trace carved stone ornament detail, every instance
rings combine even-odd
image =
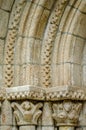
[[[39,109],[42,108],[43,104],[42,106],[42,103],[38,103],[35,105],[32,103],[28,101],[24,101],[23,103],[19,104],[14,102],[12,103],[12,107],[14,110],[14,114],[18,125],[35,124],[34,125],[38,124],[37,123],[38,119],[41,115],[42,111]]]
[[[50,88],[46,90],[46,100],[56,101],[65,100],[63,99],[74,100],[86,100],[86,89],[83,87],[79,87],[73,86],[75,87],[67,85],[65,86],[59,86]]]
[[[52,116],[55,121],[56,121],[56,125],[59,126],[63,126],[61,125],[68,126],[76,126],[78,122],[79,116],[82,106],[82,104],[78,102],[68,101],[64,101],[62,102],[58,102],[57,104],[53,104],[53,112],[54,112]]]
[[[19,86],[10,88],[6,88],[6,98],[9,100],[21,100],[19,99],[23,100],[21,99],[27,99],[40,100],[44,100],[45,98],[45,92],[42,88],[41,90],[41,87],[35,87],[28,85],[24,85],[26,86]]]
[[[75,87],[74,85],[74,87],[66,85],[67,86],[60,86],[49,88],[44,88],[46,89],[36,86],[35,87],[30,85],[26,85],[24,86],[19,86],[10,88],[6,88],[6,99],[11,100],[18,100],[22,99],[20,100],[24,99],[27,100],[25,99],[41,100],[54,101],[58,101],[66,99],[71,100],[86,100],[86,89],[83,87]]]

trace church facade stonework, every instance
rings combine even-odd
[[[86,0],[0,0],[0,130],[86,130],[86,24]]]

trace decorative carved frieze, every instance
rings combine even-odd
[[[42,76],[41,81],[41,82],[44,88],[45,87],[50,87],[51,85],[51,72],[52,74],[51,68],[52,54],[53,46],[55,45],[53,45],[55,38],[58,28],[58,26],[60,19],[62,15],[62,11],[63,12],[66,5],[68,1],[69,0],[60,0],[59,2],[57,1],[54,8],[53,12],[53,16],[52,14],[49,20],[48,28],[45,30],[47,30],[45,35],[44,37],[43,44],[43,48],[41,58],[41,64],[43,64],[42,68],[41,69]]]
[[[14,111],[15,118],[17,122],[17,124],[21,126],[24,125],[28,125],[28,124],[32,125],[37,125],[38,118],[39,118],[42,112],[41,109],[43,106],[43,104],[41,103],[37,103],[37,101],[42,101],[46,102],[49,101],[51,102],[52,100],[53,113],[51,108],[51,116],[49,115],[51,118],[50,118],[52,121],[53,123],[52,117],[55,121],[57,126],[76,126],[78,122],[79,116],[82,106],[81,100],[82,101],[86,100],[86,90],[85,88],[66,86],[62,86],[51,88],[42,89],[41,87],[36,87],[28,85],[26,86],[21,86],[9,88],[5,88],[3,92],[3,90],[1,90],[2,97],[1,95],[0,100],[9,100],[14,103],[12,103],[12,107]],[[28,100],[34,100],[36,101],[35,104],[34,104]],[[44,114],[42,115],[47,116],[46,114],[44,115]],[[15,101],[15,102],[12,101],[16,100]],[[44,108],[43,110],[45,110]]]
[[[46,100],[57,101],[66,99],[73,100],[86,100],[86,89],[82,87],[83,88],[79,87],[77,87],[73,86],[75,87],[69,86],[56,86],[58,87],[54,87],[52,88],[46,89]]]
[[[56,121],[56,125],[59,126],[64,126],[62,125],[67,126],[76,126],[78,122],[80,112],[82,107],[82,103],[78,102],[70,101],[66,100],[68,101],[64,101],[53,104],[53,115],[52,116],[55,121]]]
[[[15,43],[18,31],[18,27],[20,19],[21,13],[22,13],[22,9],[24,5],[26,2],[26,0],[20,0],[16,6],[13,7],[15,8],[11,16],[11,21],[9,25],[9,29],[10,28],[8,32],[8,34],[6,40],[6,46],[7,44],[6,50],[5,65],[6,63],[5,74],[5,86],[7,87],[11,87],[13,84],[13,77],[14,75],[13,70],[13,66],[12,66],[14,58],[13,59],[14,55],[14,43]]]
[[[38,120],[41,115],[42,111],[39,109],[42,108],[43,104],[42,106],[42,103],[38,103],[34,105],[34,104],[28,101],[25,101],[20,104],[15,102],[12,103],[12,107],[14,110],[14,114],[18,125],[22,125],[31,124],[29,125],[33,124],[36,125]]]
[[[23,99],[29,99],[40,100],[44,100],[45,98],[45,91],[39,87],[27,86],[29,85],[25,86],[21,86],[9,88],[6,89],[6,96],[8,100],[15,100],[13,99],[17,100],[21,100],[20,99],[22,100]]]
[[[65,86],[58,86],[60,87],[56,86],[58,87],[48,88],[44,89],[40,87],[35,87],[28,85],[24,86],[21,86],[9,88],[6,88],[6,98],[9,100],[19,100],[26,99],[41,100],[54,101],[58,101],[66,99],[73,100],[86,100],[86,89],[84,88],[77,87]]]

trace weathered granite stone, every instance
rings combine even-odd
[[[86,25],[85,27],[86,19],[86,0],[0,0],[0,104],[0,130],[76,130],[85,130],[86,128],[86,79]]]
[[[1,10],[0,8],[0,31],[1,29],[0,34],[1,39],[2,38],[6,37],[7,29],[8,22],[9,18],[9,13],[4,11],[5,10]],[[4,26],[4,27],[3,28],[3,26]]]
[[[8,0],[4,1],[6,0],[2,0],[1,7],[3,9],[7,11],[10,11],[12,7],[14,0],[9,0],[11,1]]]
[[[67,127],[69,126],[65,127],[66,126],[62,127],[59,127],[59,130],[74,130],[74,127]]]

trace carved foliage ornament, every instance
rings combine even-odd
[[[57,126],[64,125],[76,126],[78,121],[80,112],[81,110],[82,104],[78,102],[66,101],[62,101],[64,102],[58,102],[57,104],[53,104],[53,112],[54,112],[52,116],[53,118],[56,122],[56,124]]]
[[[42,111],[39,109],[42,108],[43,104],[42,106],[42,103],[38,103],[35,105],[32,103],[28,101],[24,101],[23,103],[19,104],[14,102],[12,103],[12,107],[14,110],[14,114],[18,125],[35,124],[34,125],[38,124],[37,123],[38,119],[41,115]]]

